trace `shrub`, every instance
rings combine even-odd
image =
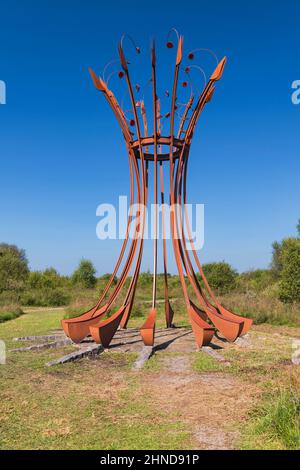
[[[216,262],[203,265],[203,270],[206,277],[209,283],[212,288],[217,290],[221,294],[232,291],[236,286],[236,280],[238,276],[237,272],[227,263],[223,261],[224,262]]]
[[[287,238],[282,243],[282,263],[283,269],[282,269],[280,286],[279,291],[279,298],[284,302],[289,302],[300,301],[300,239],[296,238]]]
[[[139,318],[144,316],[143,308],[141,304],[139,303],[134,304],[131,311],[131,317],[134,318]]]
[[[94,288],[97,282],[97,280],[95,276],[96,272],[96,271],[91,261],[82,259],[78,267],[74,272],[72,276],[72,283],[75,285],[79,285],[86,288]]]
[[[265,296],[263,293],[256,293],[252,291],[245,292],[247,293],[234,292],[225,295],[220,299],[222,304],[230,310],[240,315],[252,318],[255,324],[268,323],[268,324],[279,325],[300,326],[300,305],[296,303],[287,305],[280,301],[279,299]]]
[[[69,304],[71,297],[70,293],[59,288],[52,289],[50,288],[45,288],[41,290],[39,289],[31,289],[24,292],[21,297],[21,304],[28,306],[42,306],[46,307],[51,306],[55,307],[62,306]]]
[[[9,305],[7,306],[2,306],[0,309],[0,323],[14,319],[24,314],[24,312],[19,306],[13,305]]]
[[[243,273],[238,276],[237,283],[239,289],[245,292],[246,291],[252,290],[256,292],[261,292],[263,291],[272,285],[277,281],[277,277],[273,270],[263,269],[258,269],[256,270],[250,271]]]
[[[144,272],[140,273],[139,278],[139,285],[140,287],[144,287],[152,285],[153,277],[149,270],[148,272]]]

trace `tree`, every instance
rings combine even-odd
[[[22,289],[29,273],[28,262],[25,251],[21,249],[14,245],[10,245],[5,243],[0,243],[0,292],[7,291],[18,291]]]
[[[283,269],[282,269],[280,285],[279,292],[279,297],[283,302],[287,302],[300,301],[300,238],[289,238],[282,241],[282,252],[281,256]]]
[[[283,246],[283,242],[279,242],[275,241],[272,245],[272,255],[271,268],[273,272],[279,276],[280,276],[281,273],[283,268],[282,251]],[[300,218],[296,226],[298,237],[300,237]]]
[[[91,288],[95,287],[97,280],[95,276],[96,272],[96,270],[93,265],[91,261],[83,259],[82,259],[78,267],[74,272],[72,276],[72,283],[76,285],[80,285],[83,287],[87,288]]]
[[[236,287],[236,280],[238,276],[237,272],[227,263],[223,261],[224,262],[218,262],[210,263],[203,265],[203,270],[206,277],[210,285],[213,289],[217,289],[221,294],[226,293],[232,290]]]
[[[272,245],[272,255],[271,268],[274,273],[278,275],[280,275],[280,274],[282,270],[282,243],[275,241]]]
[[[70,283],[68,278],[59,274],[55,269],[50,267],[43,271],[31,271],[28,276],[27,285],[30,289],[41,289],[39,290],[48,289],[52,289],[69,287]]]

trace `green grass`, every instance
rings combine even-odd
[[[178,408],[167,411],[149,394],[145,392],[145,383],[150,384],[152,379],[163,374],[165,366],[164,359],[175,353],[163,351],[152,357],[143,370],[134,373],[131,366],[138,356],[134,353],[107,352],[95,358],[51,368],[44,366],[47,362],[73,350],[72,346],[61,348],[22,353],[7,352],[7,365],[0,365],[0,449],[9,449],[188,449],[193,447],[193,430],[188,421],[178,414]],[[255,407],[241,424],[242,432],[239,448],[267,449],[271,448],[286,449],[299,448],[299,427],[300,367],[290,365],[292,336],[280,335],[280,327],[269,327],[267,331],[252,330],[250,347],[244,349],[234,346],[223,350],[221,354],[231,361],[231,367],[226,367],[203,352],[191,353],[192,370],[200,374],[234,374],[239,381],[257,386],[260,393],[254,402]],[[12,337],[43,334],[60,327],[60,320],[64,315],[64,310],[42,310],[29,312],[24,315],[0,325],[0,339],[5,341],[7,349],[17,347]],[[163,327],[163,305],[159,305],[158,324]],[[131,326],[140,326],[142,318],[133,318]],[[184,313],[179,312],[179,322],[185,322]]]
[[[275,449],[300,450],[300,397],[299,392],[297,393],[290,390],[284,390],[277,393],[272,393],[265,396],[262,403],[251,413],[251,418],[244,431],[241,447],[245,449]]]
[[[207,354],[203,352],[198,352],[194,354],[194,359],[192,362],[192,366],[195,371],[203,373],[204,372],[215,372],[224,371],[224,365],[219,362],[215,359]]]
[[[184,423],[154,406],[151,401],[141,393],[140,382],[144,376],[132,371],[132,365],[137,356],[135,353],[122,354],[114,352],[105,353],[93,359],[84,359],[79,362],[48,368],[45,363],[63,354],[72,351],[72,347],[22,353],[8,353],[6,365],[0,365],[0,449],[170,449],[190,449],[190,432]],[[16,347],[13,337],[18,336],[45,334],[51,329],[58,328],[60,319],[64,316],[64,310],[50,311],[30,312],[17,319],[0,325],[0,338],[6,342],[7,348]]]

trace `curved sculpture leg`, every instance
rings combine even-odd
[[[188,311],[189,317],[192,328],[195,338],[197,346],[200,348],[209,344],[214,336],[215,329],[206,322],[199,314],[199,309],[195,309],[192,303]]]
[[[107,349],[112,339],[118,328],[125,311],[128,305],[122,305],[119,310],[109,318],[105,320],[99,322],[89,327],[90,333],[96,343],[100,344]]]
[[[127,327],[128,322],[130,317],[131,309],[132,311],[133,301],[135,299],[131,298],[133,299],[131,300],[126,308],[126,309],[120,323],[120,328],[122,329],[126,329]]]
[[[166,324],[167,328],[172,328],[173,324],[174,311],[173,310],[169,300],[166,297],[165,302],[165,312]]]
[[[204,307],[205,312],[210,320],[214,325],[226,339],[230,342],[234,342],[241,333],[242,329],[243,329],[244,323],[238,320],[230,320],[226,318],[219,314],[215,313],[208,308]]]
[[[227,340],[231,342],[235,341],[242,331],[243,323],[242,321],[237,319],[233,320],[224,317],[214,308],[210,308],[207,304],[196,276],[187,250],[186,245],[182,220],[182,213],[176,210],[175,215],[176,228],[181,236],[181,240],[178,236],[177,242],[179,254],[189,280],[200,303],[205,313],[213,324],[222,334]],[[178,164],[176,176],[176,181],[174,187],[174,194],[177,202],[181,209],[181,191],[182,181],[181,176],[183,167]],[[193,308],[193,304],[191,304],[192,310]],[[204,320],[203,316],[200,314]]]
[[[253,320],[249,318],[240,316],[230,311],[225,308],[220,304],[218,304],[218,309],[222,315],[224,317],[230,320],[240,321],[243,322],[243,326],[241,332],[239,336],[243,336],[247,334],[251,327],[253,323]]]
[[[180,211],[179,216],[176,220],[179,232],[183,236],[178,241],[178,246],[179,244],[181,258],[190,282],[194,290],[197,297],[210,320],[228,341],[233,342],[238,338],[247,327],[244,328],[244,320],[233,315],[222,315],[214,306],[209,303],[203,293],[200,285],[197,279],[187,250],[182,219],[182,213]],[[181,209],[182,197],[182,177],[184,169],[184,164],[181,164],[181,160],[180,160],[177,167],[176,180],[174,190],[175,195],[178,199],[176,197],[176,202],[178,201]],[[186,212],[186,205],[185,207],[185,212],[188,223],[188,215]],[[189,230],[189,239],[192,240],[191,235]],[[182,153],[182,159],[184,156]]]
[[[100,321],[98,319],[105,315],[108,309],[108,305],[106,303],[103,307],[96,311],[94,316],[83,320],[81,316],[79,321],[75,318],[62,320],[61,323],[63,329],[65,333],[72,341],[76,343],[80,343],[89,333],[89,326],[90,326]]]
[[[153,346],[154,342],[155,332],[156,314],[157,314],[156,308],[151,308],[151,309],[148,315],[147,319],[143,325],[140,330],[143,341],[146,346]]]
[[[195,248],[191,233],[189,219],[188,211],[186,210],[187,196],[186,186],[187,176],[188,154],[184,165],[183,172],[184,181],[183,185],[184,187],[183,191],[184,195],[184,203],[185,217],[189,240],[191,244],[192,249],[194,258],[205,286],[209,294],[217,306],[215,307],[207,301],[208,306],[217,309],[222,316],[228,320],[240,322],[244,325],[242,327],[240,330],[239,336],[243,336],[248,332],[252,325],[253,320],[246,317],[239,316],[225,308],[219,303],[210,286],[205,276],[198,256]]]
[[[61,324],[63,328],[66,335],[69,336],[68,331],[68,324],[73,323],[78,323],[76,322],[87,320],[91,318],[94,312],[95,312],[96,306],[94,306],[94,307],[80,315],[81,316],[61,320]]]

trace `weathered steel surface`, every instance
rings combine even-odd
[[[186,79],[181,83],[184,88],[190,85],[190,96],[186,103],[180,104],[179,95],[179,80],[183,59],[183,38],[172,28],[171,33],[177,34],[177,43],[170,106],[166,115],[162,115],[160,99],[157,94],[156,77],[156,53],[154,42],[150,50],[151,66],[152,125],[148,122],[144,97],[137,99],[141,86],[132,84],[130,73],[130,64],[124,52],[123,43],[126,35],[123,36],[118,49],[121,69],[117,76],[125,81],[131,109],[124,110],[104,78],[99,77],[90,69],[90,73],[95,86],[106,98],[121,128],[129,158],[130,180],[130,203],[146,206],[148,201],[148,185],[150,166],[153,170],[153,200],[157,205],[159,189],[161,203],[165,204],[165,174],[169,174],[168,196],[171,206],[178,205],[179,212],[170,210],[170,220],[172,245],[181,284],[187,312],[198,347],[207,346],[210,342],[216,329],[231,343],[248,332],[253,320],[235,314],[221,305],[211,288],[205,276],[193,241],[186,207],[187,199],[187,172],[190,147],[197,122],[206,104],[210,102],[215,90],[215,84],[222,76],[226,62],[226,57],[217,62],[217,66],[207,81],[204,72],[205,84],[198,97],[190,78],[190,67],[185,67]],[[61,321],[65,334],[75,342],[81,342],[90,333],[96,342],[108,347],[118,329],[127,327],[134,301],[143,253],[145,224],[145,211],[142,211],[140,220],[135,222],[133,229],[134,236],[129,244],[129,232],[132,227],[133,213],[129,211],[126,236],[112,274],[96,305],[90,310],[79,317]],[[157,248],[158,228],[158,213],[155,205],[153,252],[153,286],[151,308],[140,332],[145,345],[152,348],[155,338],[158,252]],[[169,300],[167,257],[167,249],[165,235],[166,216],[163,208],[162,213],[163,262],[165,290],[165,315],[167,328],[172,326],[174,313]],[[162,118],[169,118],[169,130],[162,134]],[[192,287],[198,303],[190,301],[188,285]],[[128,279],[132,268],[133,272],[125,295],[122,294],[124,285]],[[195,263],[205,286],[200,285],[193,263]],[[116,283],[113,282],[123,262],[123,267]],[[118,300],[119,308],[111,315],[112,308]],[[188,54],[188,59],[193,61],[196,50]],[[142,51],[130,40],[138,55]],[[168,39],[167,47],[173,50],[174,44]],[[178,114],[178,106],[183,106],[183,112]],[[187,249],[187,239],[192,249]],[[197,49],[202,52],[208,49]],[[126,117],[129,111],[131,118]],[[183,216],[186,222],[184,229]],[[148,131],[152,126],[153,132]]]

